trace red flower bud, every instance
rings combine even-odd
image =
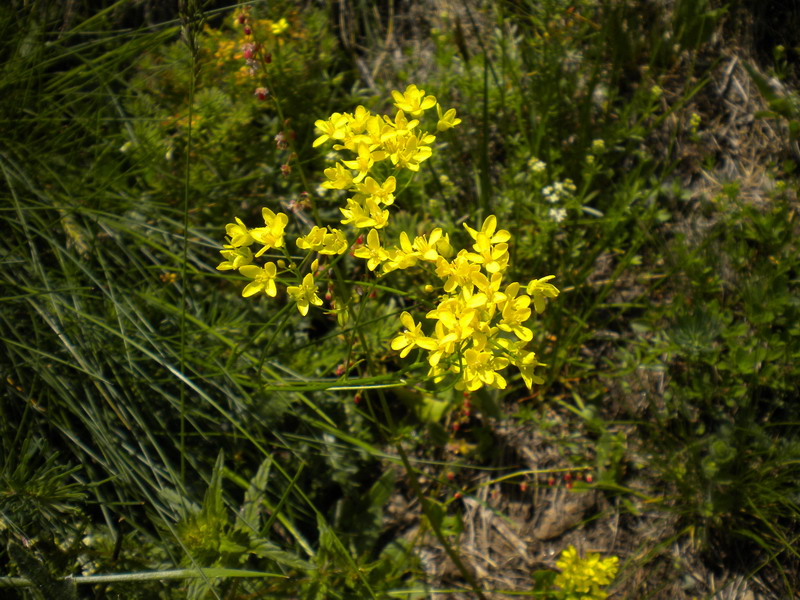
[[[244,28],[244,34],[248,36],[252,34],[252,30],[251,29],[247,24]]]

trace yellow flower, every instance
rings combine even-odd
[[[412,130],[420,123],[415,118],[410,121],[405,117],[405,113],[400,109],[396,114],[393,122],[387,115],[383,117],[386,126],[381,135],[380,141],[383,143],[399,137],[412,136],[413,134]]]
[[[314,226],[310,232],[305,236],[298,237],[296,243],[299,248],[310,251],[315,251],[321,254],[334,255],[344,253],[348,247],[347,241],[342,231],[328,227],[325,228]]]
[[[353,177],[351,172],[345,168],[343,164],[337,163],[335,167],[329,168],[324,170],[324,174],[329,180],[321,184],[323,188],[332,189],[349,189],[353,184]]]
[[[430,239],[426,238],[426,236],[417,236],[414,241],[413,247],[419,254],[422,260],[432,262],[437,262],[439,258],[439,254],[436,246],[443,235],[441,228],[435,228],[430,235]]]
[[[530,281],[527,286],[527,293],[533,297],[534,306],[537,313],[543,313],[546,304],[545,298],[554,298],[558,296],[560,292],[555,286],[547,282],[555,277],[553,274],[540,279]]]
[[[254,256],[258,257],[271,248],[281,248],[284,244],[284,230],[288,222],[288,218],[286,214],[282,213],[275,213],[267,207],[262,208],[262,213],[265,223],[265,227],[252,229],[250,232],[255,241],[264,245]]]
[[[392,140],[392,145],[386,144],[390,152],[390,158],[393,164],[399,168],[404,168],[414,172],[419,170],[420,163],[429,158],[432,154],[432,150],[429,145],[435,140],[435,136],[425,135],[420,136],[412,135],[404,135]]]
[[[441,105],[437,103],[436,107],[438,116],[437,131],[445,131],[461,123],[462,122],[460,118],[456,118],[456,109],[450,109],[443,114],[442,111]]]
[[[254,240],[248,229],[244,224],[241,219],[235,217],[235,223],[226,224],[226,233],[230,240],[230,245],[233,247],[249,246],[253,244]]]
[[[271,24],[270,28],[273,35],[280,35],[290,26],[285,18],[281,18],[280,20]]]
[[[306,316],[309,310],[310,303],[316,306],[320,306],[324,303],[317,295],[317,287],[312,272],[305,275],[300,286],[288,286],[287,291],[288,295],[294,300],[301,315]]]
[[[347,116],[335,111],[328,120],[319,120],[315,121],[315,127],[323,134],[314,140],[312,146],[317,147],[330,139],[341,140],[345,139],[346,133],[346,129],[348,122]]]
[[[479,232],[471,228],[464,222],[464,226],[470,235],[476,242],[483,238],[490,244],[494,244],[508,242],[511,238],[510,233],[506,230],[497,230],[497,219],[495,215],[488,215],[484,221]]]
[[[359,200],[359,195],[347,200],[347,207],[339,209],[345,218],[341,220],[342,224],[352,224],[358,228],[369,228],[380,229],[386,226],[388,222],[389,214],[388,210],[381,210],[374,198],[370,197],[363,200],[363,204]]]
[[[394,201],[394,192],[396,188],[396,180],[394,176],[389,176],[383,184],[378,184],[376,180],[371,177],[367,177],[363,182],[357,183],[356,187],[359,193],[372,198],[386,206],[392,205]]]
[[[525,384],[530,389],[534,383],[541,385],[546,382],[544,379],[534,374],[535,368],[539,366],[547,366],[538,362],[535,352],[521,352],[514,358],[512,362],[519,370]]]
[[[583,560],[579,557],[574,546],[570,546],[562,552],[556,563],[561,572],[554,578],[554,584],[564,591],[567,598],[573,598],[583,600],[605,600],[608,596],[607,592],[599,588],[611,583],[616,575],[618,568],[618,557],[612,557],[603,560],[598,553],[589,553]]]
[[[490,351],[471,349],[465,350],[464,357],[465,365],[462,376],[463,387],[468,391],[477,390],[485,384],[500,389],[506,389],[507,381],[497,371],[505,368],[509,362],[507,358],[494,356]],[[459,383],[455,387],[460,388]]]
[[[339,150],[344,149],[353,150],[360,144],[366,144],[372,149],[376,149],[382,145],[382,139],[385,132],[389,128],[380,116],[372,115],[367,112],[368,117],[362,127],[360,122],[356,120],[360,117],[357,112],[351,123],[343,145],[335,145],[334,149]]]
[[[228,270],[237,270],[242,266],[250,264],[253,259],[253,252],[247,247],[236,247],[232,245],[225,245],[223,250],[219,251],[226,260],[220,263],[215,269],[223,271]]]
[[[507,230],[497,230],[497,218],[493,215],[489,215],[484,221],[480,231],[473,230],[465,222],[464,227],[475,241],[473,248],[476,253],[470,253],[466,256],[473,262],[483,265],[487,272],[494,273],[505,270],[509,259],[507,242],[512,238]]]
[[[266,264],[263,268],[253,265],[248,265],[242,266],[239,270],[241,274],[253,280],[244,289],[242,293],[242,297],[250,297],[262,291],[272,297],[276,296],[277,290],[275,282],[276,272],[276,264],[271,262]]]
[[[376,267],[388,258],[387,252],[381,245],[379,234],[375,229],[371,229],[367,236],[367,245],[357,249],[353,252],[355,257],[369,260],[367,266],[370,271],[374,271]]]
[[[421,323],[415,324],[412,316],[407,312],[403,312],[400,318],[401,322],[407,329],[391,341],[391,348],[394,350],[401,350],[400,355],[401,358],[406,357],[413,348],[417,346],[429,350],[435,350],[438,344],[432,339],[423,335]]]
[[[501,330],[514,333],[521,340],[527,342],[531,340],[533,336],[531,330],[523,325],[530,317],[531,311],[529,307],[531,299],[528,295],[517,296],[521,286],[516,281],[507,286],[505,292],[506,300],[502,307],[502,319],[498,325]]]
[[[436,98],[430,95],[426,96],[424,90],[418,89],[416,85],[412,84],[407,87],[405,92],[401,94],[399,91],[392,91],[392,95],[395,102],[395,106],[399,109],[407,112],[416,117],[420,116],[424,111],[431,108],[436,105]]]
[[[448,344],[452,335],[456,341],[463,341],[471,337],[474,330],[473,323],[477,312],[459,298],[449,297],[439,303],[436,309],[429,311],[425,316],[430,319],[437,319],[443,328],[441,330],[437,328],[435,334],[441,344]]]
[[[348,125],[352,133],[356,135],[363,133],[366,130],[371,118],[373,117],[368,109],[361,105],[359,105],[356,109],[354,114],[345,113]]]
[[[493,273],[490,279],[480,272],[478,272],[472,275],[472,282],[486,298],[486,304],[494,306],[498,305],[506,301],[507,297],[505,293],[499,291],[502,283],[502,273]]]
[[[380,161],[386,158],[386,153],[381,150],[371,150],[367,144],[360,144],[357,151],[358,155],[356,159],[348,161],[343,161],[344,166],[359,172],[353,180],[353,183],[359,183],[364,179],[372,167],[375,161]]]
[[[417,265],[418,254],[413,247],[406,232],[401,232],[400,237],[400,248],[395,247],[387,251],[387,261],[383,266],[384,272],[400,269],[406,269]]]
[[[446,280],[443,286],[444,291],[451,294],[457,287],[473,284],[473,277],[480,272],[480,266],[469,261],[466,250],[461,250],[452,262],[450,262],[440,256],[437,262],[436,272],[439,277]]]

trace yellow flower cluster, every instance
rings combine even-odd
[[[355,191],[341,210],[344,217],[341,223],[369,229],[365,244],[355,249],[354,256],[366,260],[368,269],[373,272],[380,266],[383,273],[425,265],[441,279],[444,293],[435,309],[425,315],[435,322],[432,336],[425,335],[410,313],[404,312],[400,317],[405,330],[391,341],[391,347],[405,357],[416,347],[427,350],[431,376],[441,377],[448,373],[460,374],[457,388],[473,391],[486,385],[502,389],[508,384],[500,372],[512,363],[519,369],[526,384],[542,383],[533,371],[539,364],[534,353],[524,348],[534,335],[525,324],[531,316],[531,301],[538,313],[543,311],[545,298],[558,296],[559,291],[546,278],[529,282],[526,294],[520,294],[522,286],[514,281],[503,286],[503,275],[509,263],[508,243],[512,237],[508,231],[498,230],[496,216],[487,217],[479,231],[465,226],[473,241],[472,250],[461,250],[455,257],[448,235],[437,227],[427,236],[418,236],[412,241],[404,231],[400,234],[398,246],[384,247],[379,231],[389,223],[388,206],[393,205],[396,180],[392,175],[381,184],[370,175],[376,162],[388,161],[397,169],[418,170],[421,162],[431,157],[435,136],[420,130],[418,118],[427,110],[437,107],[437,131],[444,131],[460,123],[453,108],[444,113],[436,98],[411,84],[404,93],[393,91],[392,95],[398,110],[394,118],[375,116],[361,106],[353,113],[335,113],[327,120],[319,120],[315,124],[321,135],[313,142],[316,147],[332,139],[336,151],[346,150],[356,158],[343,160],[325,171],[325,188]]]
[[[441,292],[436,307],[425,315],[433,323],[432,334],[426,335],[410,313],[404,312],[399,320],[406,329],[389,342],[405,358],[415,347],[428,351],[429,375],[438,380],[450,373],[457,376],[456,388],[471,391],[487,386],[504,389],[508,384],[501,372],[510,365],[517,367],[527,385],[544,382],[533,373],[539,364],[534,353],[525,348],[534,336],[527,324],[532,314],[531,304],[537,313],[544,311],[546,298],[555,298],[560,291],[548,282],[553,276],[530,281],[524,289],[521,283],[502,281],[509,266],[510,232],[498,228],[497,217],[489,215],[478,230],[464,225],[472,241],[471,248],[455,252],[448,234],[439,228],[413,239],[401,231],[397,245],[386,245],[381,232],[390,221],[389,207],[394,204],[399,170],[418,171],[421,163],[431,157],[435,136],[421,130],[419,118],[427,110],[437,107],[437,131],[444,131],[461,123],[452,109],[443,112],[435,97],[410,84],[404,92],[392,91],[397,111],[394,117],[375,115],[360,105],[353,113],[337,113],[314,123],[320,134],[313,143],[314,148],[332,140],[334,149],[347,155],[326,171],[323,187],[348,191],[350,195],[341,211],[343,225],[370,230],[353,245],[352,256],[366,261],[367,270],[384,273],[417,267],[441,279]],[[226,227],[227,243],[221,252],[225,260],[217,268],[221,270],[236,270],[253,281],[244,288],[244,297],[262,292],[275,297],[279,264],[270,263],[260,268],[250,263],[269,249],[283,249],[283,234],[288,221],[286,215],[264,209],[265,226],[249,230],[238,218]],[[316,226],[296,241],[297,248],[322,255],[339,255],[351,248],[344,233],[337,228]],[[306,315],[310,305],[321,305],[314,279],[320,259],[316,259],[300,285],[287,288],[288,297],[294,299],[301,314]],[[377,164],[391,165],[392,175],[379,177]],[[249,247],[257,242],[263,246],[255,254]],[[291,264],[294,276],[300,281],[301,273]]]
[[[619,560],[616,556],[601,560],[599,553],[589,553],[584,559],[580,558],[574,546],[569,546],[560,556],[556,564],[561,572],[554,578],[554,585],[558,586],[564,594],[565,600],[605,600],[608,596],[607,592],[599,588],[605,586],[612,582],[617,573]]]
[[[544,310],[545,298],[555,298],[559,292],[549,281],[553,276],[530,281],[522,295],[522,286],[519,282],[502,283],[509,262],[508,243],[512,237],[507,230],[497,230],[497,218],[491,214],[484,221],[479,231],[464,224],[473,241],[472,250],[462,249],[451,260],[452,249],[446,236],[436,228],[427,239],[421,235],[412,243],[401,233],[401,247],[381,253],[377,244],[368,242],[371,263],[382,261],[384,271],[412,266],[419,262],[429,262],[442,282],[442,294],[435,309],[428,312],[425,317],[434,321],[433,335],[427,336],[409,313],[404,312],[400,319],[406,329],[391,341],[391,347],[405,357],[415,346],[428,351],[429,374],[438,378],[449,372],[461,375],[456,388],[471,391],[487,386],[504,389],[508,382],[500,372],[511,364],[518,368],[527,386],[544,381],[533,373],[539,364],[534,353],[525,347],[534,337],[527,323],[531,316],[531,302],[538,313]]]

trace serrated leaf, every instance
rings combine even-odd
[[[250,552],[261,558],[267,559],[294,569],[309,570],[315,568],[311,564],[301,558],[282,549],[268,540],[260,539],[251,541]]]

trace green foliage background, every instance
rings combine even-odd
[[[480,487],[524,468],[498,452],[498,424],[544,435],[570,470],[595,474],[577,487],[594,488],[621,511],[623,523],[668,523],[640,539],[629,536],[614,549],[622,564],[614,597],[711,597],[709,582],[677,591],[669,585],[697,565],[743,575],[780,598],[797,594],[800,441],[797,390],[800,373],[796,148],[798,135],[797,48],[789,43],[748,67],[768,119],[784,136],[782,150],[761,167],[775,184],[749,197],[735,178],[713,192],[690,193],[680,179],[725,158],[705,144],[716,118],[709,110],[692,126],[688,114],[702,104],[720,61],[720,38],[751,20],[748,3],[677,0],[668,8],[607,0],[451,4],[420,23],[420,13],[371,9],[369,3],[253,2],[253,16],[291,24],[285,35],[270,39],[266,102],[241,78],[232,6],[184,2],[178,14],[141,14],[129,3],[11,2],[0,7],[0,283],[0,373],[0,538],[0,584],[11,597],[178,598],[428,598],[437,589],[454,597],[496,597],[471,572],[457,541],[465,526],[459,496],[476,497]],[[376,112],[390,111],[389,92],[414,82],[457,110],[464,124],[437,140],[437,153],[402,194],[395,222],[411,234],[444,226],[464,246],[460,223],[494,214],[513,235],[512,263],[520,281],[553,273],[562,294],[545,312],[534,335],[546,382],[530,393],[517,378],[507,390],[477,393],[471,400],[432,385],[388,348],[400,309],[416,300],[400,292],[360,302],[360,326],[343,331],[325,314],[303,319],[281,301],[241,299],[242,279],[215,271],[225,224],[236,215],[251,223],[265,206],[281,210],[310,198],[322,216],[336,217],[336,200],[318,193],[325,152],[313,149],[314,121],[361,104]],[[459,567],[454,582],[436,579],[419,550],[429,539]],[[559,597],[541,573],[520,581],[517,592]],[[685,565],[664,570],[667,546],[691,540]],[[412,499],[413,525],[399,523],[391,506],[398,497]],[[568,179],[575,187],[553,204],[546,188]],[[405,291],[413,283],[397,276],[390,288]],[[529,485],[547,488],[547,472]],[[684,158],[694,151],[702,167]],[[416,372],[413,387],[400,380]]]

